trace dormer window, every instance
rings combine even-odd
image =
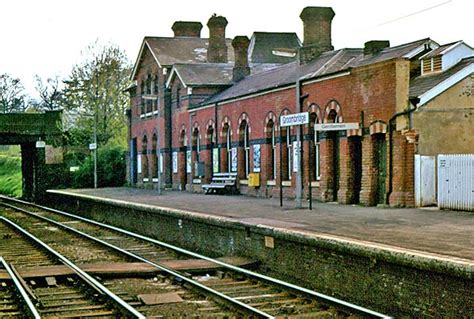
[[[422,59],[422,75],[430,74],[431,73],[438,72],[442,71],[442,58],[440,54],[436,56]]]

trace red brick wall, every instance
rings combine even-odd
[[[376,173],[374,169],[373,141],[369,133],[369,126],[376,121],[387,124],[396,111],[396,77],[395,70],[396,60],[353,69],[350,74],[303,85],[302,94],[309,94],[303,106],[303,111],[317,110],[318,122],[332,120],[327,118],[330,110],[335,111],[340,122],[354,122],[361,123],[362,173],[362,182],[360,194],[360,202],[372,206],[375,202]],[[211,151],[205,147],[209,142],[206,132],[210,123],[213,123],[218,135],[217,143],[221,146],[226,142],[222,132],[224,118],[228,118],[234,145],[239,141],[239,120],[245,112],[250,129],[250,141],[261,144],[261,186],[256,188],[241,186],[241,192],[257,196],[278,196],[279,171],[275,177],[276,186],[266,186],[267,181],[271,179],[270,160],[270,144],[265,144],[270,136],[265,130],[267,114],[272,111],[278,118],[283,111],[296,112],[294,88],[288,88],[228,103],[191,110],[191,117],[187,108],[189,100],[182,98],[180,109],[173,108],[172,119],[172,149],[179,152],[179,173],[172,173],[173,187],[184,187],[183,181],[187,179],[188,189],[193,176],[189,174],[186,179],[183,174],[185,155],[184,144],[180,137],[182,129],[186,128],[186,138],[189,146],[191,139],[190,133],[193,127],[199,127],[201,150],[200,159],[206,163],[206,175],[202,182],[209,182],[212,169]],[[333,180],[332,141],[326,138],[321,139],[321,178],[318,186],[313,189],[314,198],[327,201],[337,196],[340,202],[349,203],[358,197],[354,192],[354,169],[351,146],[343,133],[339,139],[339,181]],[[403,143],[397,142],[393,144],[394,154],[394,163],[404,162],[409,164],[394,164],[394,171],[401,165],[407,165],[403,169],[407,177],[403,181],[393,177],[393,190],[397,189],[397,194],[390,195],[390,203],[394,205],[410,204],[411,181],[409,181],[411,152]],[[313,181],[312,173],[314,160],[312,141],[303,142],[303,171],[304,191],[307,196],[309,180]],[[156,120],[142,121],[133,123],[132,136],[138,136],[138,149],[141,150],[141,138],[145,130],[149,135],[156,126]],[[284,192],[286,196],[294,196],[295,175],[291,177],[292,187],[285,187]],[[239,148],[239,175],[243,180],[243,149]],[[221,170],[226,168],[225,150],[221,148],[220,154]],[[194,90],[193,94],[212,94],[211,88],[204,88],[200,90]],[[250,146],[250,172],[253,168],[253,148]],[[280,167],[279,156],[279,146],[277,146],[276,166]],[[285,143],[282,158],[287,158]],[[334,193],[335,184],[339,185],[338,192]],[[305,129],[304,134],[308,135],[312,131]],[[398,189],[402,189],[403,196],[399,195]],[[391,189],[387,183],[387,192]],[[186,95],[184,87],[181,92]],[[389,167],[387,163],[387,177]]]

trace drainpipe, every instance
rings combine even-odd
[[[409,106],[412,104],[414,105],[414,108],[410,108],[406,110],[397,113],[392,116],[389,121],[389,189],[387,193],[386,200],[386,204],[389,204],[389,200],[390,196],[393,191],[393,149],[393,123],[397,117],[410,114],[414,111],[417,110],[417,106],[420,100],[419,98],[414,98],[410,100],[411,104]],[[411,120],[409,120],[409,129],[411,129]]]
[[[220,150],[218,142],[218,103],[216,102],[214,106],[214,116],[215,126],[214,130],[215,138],[214,148],[218,149],[217,154],[217,159],[214,159],[214,151],[212,148],[211,153],[212,162],[211,165],[211,175],[213,178],[214,172],[213,173],[214,167],[214,161],[217,161],[219,164],[218,170],[220,173]]]

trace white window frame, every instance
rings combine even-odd
[[[320,168],[320,133],[314,126],[314,135],[315,155],[315,159],[314,157],[315,163],[314,161],[315,167],[315,174],[316,180],[320,180],[321,175]],[[316,118],[315,123],[316,125],[318,122]]]
[[[272,155],[272,167],[273,179],[276,179],[277,172],[276,157],[276,126],[277,125],[273,124],[272,129],[272,138],[271,142],[272,152],[271,157]]]
[[[226,134],[226,143],[227,161],[227,172],[231,172],[232,161],[231,146],[231,131],[230,126],[228,126]]]
[[[248,177],[250,170],[249,156],[250,152],[250,131],[248,123],[246,121],[244,129],[244,147],[245,167],[245,176]]]

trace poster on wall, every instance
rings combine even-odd
[[[237,170],[237,148],[235,147],[231,149],[231,170],[232,172],[236,172]]]
[[[142,173],[142,163],[141,154],[138,154],[137,157],[137,173],[140,174]]]
[[[260,169],[261,161],[261,145],[259,144],[254,144],[253,147],[253,172],[260,172],[261,168]]]
[[[189,150],[187,151],[186,152],[186,171],[187,173],[191,173],[192,172],[191,155],[191,151]]]
[[[177,152],[173,152],[172,155],[172,167],[173,173],[177,173],[178,171],[178,156]]]
[[[299,145],[297,141],[293,141],[292,149],[293,151],[293,172],[297,172],[298,170],[298,159],[299,159],[298,155],[300,154],[299,151]]]
[[[213,159],[213,173],[218,173],[219,171],[219,150],[218,148],[214,148],[213,151],[213,155],[212,153]]]

